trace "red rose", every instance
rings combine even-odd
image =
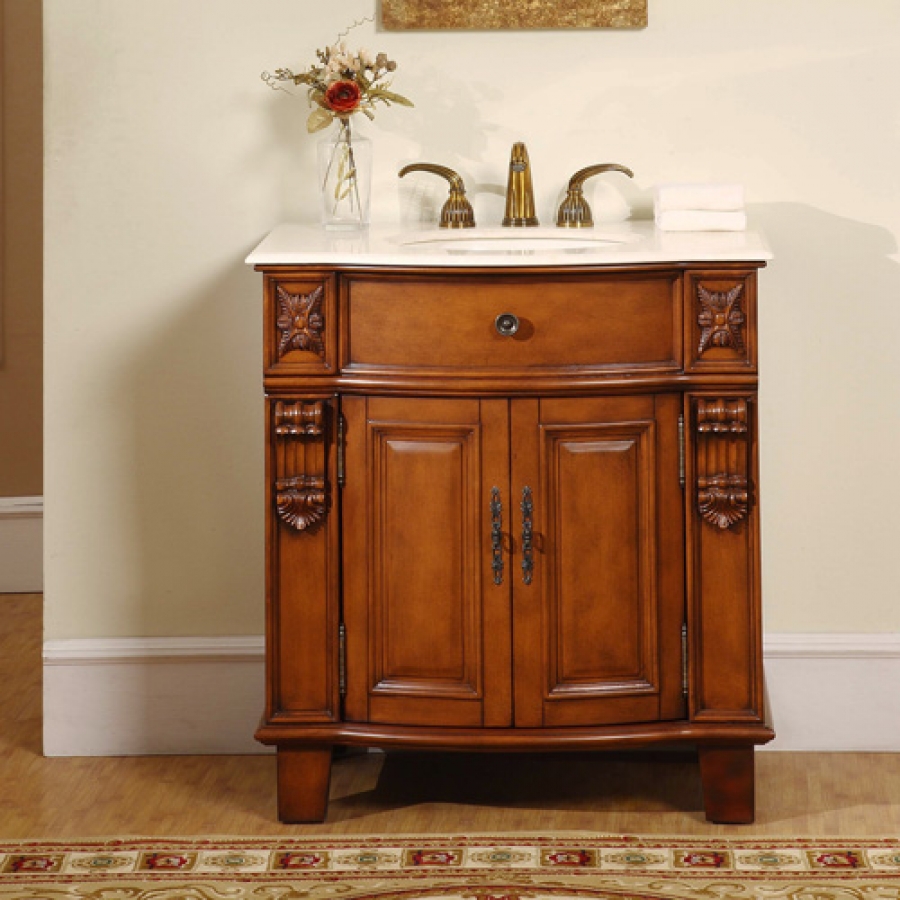
[[[344,80],[332,83],[327,89],[325,95],[325,104],[334,112],[340,114],[353,112],[359,105],[361,98],[361,93],[358,84],[353,81]]]

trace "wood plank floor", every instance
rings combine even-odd
[[[697,767],[691,755],[500,756],[496,755],[359,754],[335,761],[329,819],[319,826],[283,826],[276,820],[274,758],[259,756],[100,758],[46,759],[41,756],[41,597],[37,595],[0,595],[0,838],[71,838],[131,835],[165,836],[224,835],[528,832],[587,830],[604,833],[768,835],[790,837],[809,835],[900,835],[900,754],[813,754],[762,752],[757,754],[758,815],[753,827],[717,826],[704,822]]]

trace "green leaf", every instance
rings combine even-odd
[[[309,133],[313,133],[322,129],[330,125],[334,117],[330,112],[322,108],[317,108],[311,112],[307,120],[307,129]]]
[[[403,96],[384,89],[380,89],[372,93],[374,98],[376,97],[390,103],[395,103],[403,106],[412,107],[414,106],[413,102]]]

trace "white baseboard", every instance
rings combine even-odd
[[[44,645],[44,751],[46,756],[108,756],[166,754],[256,754],[270,751],[252,739],[264,706],[264,645],[262,637],[225,637],[221,638],[144,638],[47,641]]]
[[[43,529],[43,497],[22,497],[0,498],[0,593],[40,593],[43,589],[43,565],[42,561]]]
[[[766,636],[764,650],[767,691],[777,738],[768,747],[774,750],[900,752],[900,633],[884,634],[771,634]]]
[[[104,756],[159,754],[252,753],[267,752],[252,737],[262,711],[264,691],[264,654],[262,637],[238,638],[183,638],[49,641],[44,646],[44,742],[47,756]],[[769,634],[765,641],[766,687],[777,737],[768,749],[803,751],[900,751],[900,634],[866,635],[842,634]]]

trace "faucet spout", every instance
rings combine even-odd
[[[540,225],[535,210],[531,169],[527,150],[523,142],[517,142],[512,147],[510,159],[505,214],[502,225],[506,227],[532,227]]]

